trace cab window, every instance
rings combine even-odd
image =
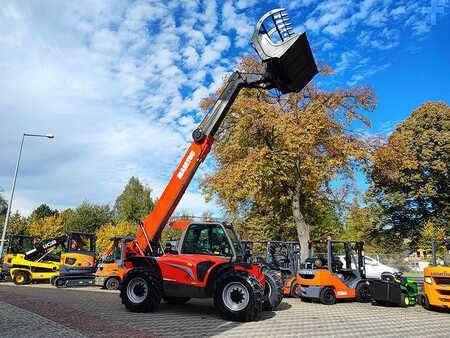
[[[191,224],[188,229],[185,236],[181,251],[182,254],[201,254],[223,256],[232,256],[233,254],[226,235],[224,232],[223,228],[216,224]]]

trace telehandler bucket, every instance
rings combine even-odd
[[[289,16],[285,9],[281,8],[272,10],[265,14],[258,22],[252,37],[251,42],[263,62],[267,64],[267,71],[271,77],[273,87],[279,89],[283,94],[291,92],[298,92],[306,86],[318,72],[311,50],[308,40],[305,33],[297,34],[293,34]]]

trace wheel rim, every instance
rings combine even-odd
[[[407,297],[405,297],[404,301],[405,305],[409,305],[409,298]]]
[[[233,311],[239,311],[245,309],[249,302],[249,293],[246,287],[242,283],[238,282],[232,282],[227,284],[224,289],[222,293],[222,298],[226,307]]]
[[[20,274],[17,278],[17,282],[21,283],[22,282],[24,281],[24,277],[21,275]]]
[[[119,284],[117,280],[118,279],[110,279],[107,283],[107,288],[110,289],[116,289],[118,288],[118,284]]]
[[[294,294],[299,297],[301,294],[301,289],[300,285],[296,284],[294,287]]]
[[[127,295],[130,300],[134,303],[140,303],[144,301],[147,297],[148,295],[148,287],[147,283],[144,279],[140,277],[137,277],[132,279],[129,283],[127,287]]]
[[[327,290],[325,293],[325,297],[324,297],[326,302],[329,303],[333,302],[334,298],[334,292],[331,290]]]
[[[365,286],[361,288],[361,294],[360,292],[361,297],[363,300],[367,300],[369,297],[369,292],[370,292],[368,287],[366,286]]]

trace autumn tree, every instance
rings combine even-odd
[[[381,210],[382,217],[380,227],[392,233],[392,238],[411,238],[410,246],[415,248],[421,231],[427,222],[431,222],[437,227],[450,232],[450,227],[448,222],[450,215],[448,179],[450,144],[450,107],[442,102],[427,102],[412,112],[410,116],[396,128],[383,144],[374,152],[372,165],[367,168],[370,185],[368,192],[368,199]]]
[[[217,140],[212,150],[217,169],[214,173],[204,177],[201,183],[203,191],[209,199],[214,197],[228,211],[249,216],[248,221],[265,223],[269,228],[272,221],[284,224],[288,221],[294,223],[301,246],[302,259],[307,258],[307,242],[310,237],[310,225],[306,221],[304,215],[306,205],[313,204],[315,200],[326,199],[331,188],[329,184],[332,180],[352,178],[355,169],[364,161],[366,150],[366,143],[352,127],[352,122],[359,121],[367,125],[369,121],[364,118],[361,111],[373,112],[377,100],[369,87],[359,87],[329,91],[322,90],[312,81],[305,89],[298,93],[281,96],[276,92],[253,89],[243,89],[228,113],[217,135]],[[246,56],[241,59],[238,70],[246,72],[262,72],[263,68],[254,57]],[[214,99],[209,98],[202,101],[202,108],[206,110],[212,106]],[[321,73],[325,76],[331,73],[329,67],[321,67]],[[220,94],[223,87],[215,94]],[[250,213],[256,207],[256,212]]]
[[[117,222],[126,221],[134,223],[138,223],[150,213],[154,206],[154,202],[151,197],[151,189],[142,184],[137,177],[131,177],[123,192],[117,197],[114,207],[114,214]]]
[[[35,237],[35,238],[40,240],[44,239],[57,237],[62,235],[65,233],[62,218],[58,217],[58,215],[52,215],[54,216],[45,217],[38,219],[32,219],[28,225],[27,230],[28,234]]]
[[[65,219],[64,226],[66,231],[73,231],[94,233],[102,226],[112,221],[112,212],[108,204],[101,205],[93,204],[85,201],[73,211],[68,211]]]
[[[440,228],[434,225],[431,221],[426,221],[422,226],[419,232],[418,244],[417,247],[422,249],[426,251],[430,255],[432,251],[432,238],[441,238],[446,237],[446,234],[444,228]],[[438,255],[445,255],[446,251],[446,247],[443,245],[436,245],[436,250]]]
[[[138,229],[137,225],[126,221],[122,221],[115,225],[111,222],[103,225],[97,230],[96,234],[97,238],[96,245],[97,251],[102,252],[110,245],[110,239],[115,236],[136,236]]]
[[[8,221],[8,225],[6,233],[6,237],[10,234],[20,234],[22,235],[27,234],[27,221],[25,217],[21,216],[19,212],[17,210],[15,213],[11,214]],[[2,227],[4,224],[5,218],[2,218],[3,222],[1,223]]]

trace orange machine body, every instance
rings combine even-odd
[[[450,309],[450,267],[444,267],[434,266],[432,267],[428,267],[424,269],[424,291],[428,299],[429,305]]]
[[[306,290],[308,288],[320,287],[324,287],[328,286],[332,287],[335,293],[337,299],[354,298],[356,297],[355,289],[348,288],[339,278],[331,273],[328,269],[324,270],[316,270],[314,275],[312,279],[301,278],[301,276],[304,277],[306,276],[297,274],[297,282],[302,290]],[[319,294],[317,293],[317,299]]]

